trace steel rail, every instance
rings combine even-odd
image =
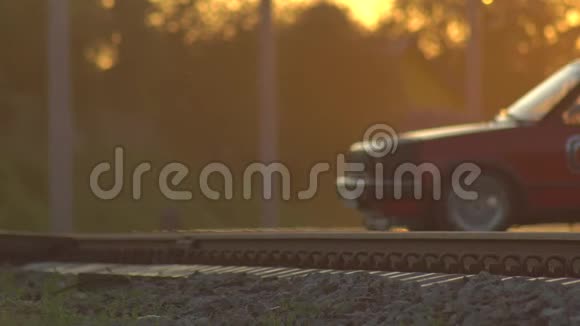
[[[267,266],[412,272],[473,274],[485,271],[495,274],[507,275],[559,277],[580,277],[580,234],[566,233],[473,233],[439,232],[395,233],[363,232],[287,232],[268,231],[264,232],[186,232],[164,233],[98,234],[74,234],[59,236],[36,234],[0,233],[0,260],[7,262],[61,261],[139,264],[195,264]]]

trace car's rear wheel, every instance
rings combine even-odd
[[[513,204],[508,184],[500,177],[493,175],[481,175],[467,190],[476,192],[478,198],[474,200],[467,199],[456,191],[452,189],[448,190],[444,202],[442,228],[460,231],[477,231],[481,232],[490,231],[504,231],[509,227],[509,223],[513,210]]]

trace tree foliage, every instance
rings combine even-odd
[[[160,164],[177,159],[195,168],[212,161],[226,162],[238,172],[248,163],[258,158],[257,33],[256,1],[189,0],[164,0],[72,1],[74,105],[78,135],[77,208],[81,230],[120,230],[155,227],[157,214],[166,204],[150,178],[145,201],[131,203],[129,190],[117,202],[102,202],[91,196],[87,184],[90,168],[100,161],[111,158],[114,146],[125,145],[130,165],[146,159]],[[380,122],[401,126],[415,97],[429,101],[432,91],[442,89],[462,100],[466,41],[469,36],[464,0],[393,0],[392,9],[376,27],[366,28],[338,2],[297,1],[278,2],[278,40],[281,125],[281,158],[295,170],[296,187],[306,185],[308,167],[322,160],[329,160],[359,138],[369,124]],[[5,42],[0,53],[0,139],[7,159],[0,165],[1,193],[10,193],[13,204],[0,203],[0,227],[42,227],[46,212],[46,8],[31,0],[0,0],[0,38]],[[559,66],[577,57],[580,52],[580,4],[578,0],[497,0],[484,7],[484,76],[486,115],[491,116]],[[321,194],[314,201],[284,204],[284,224],[332,225],[357,223],[334,197],[332,174],[323,177]],[[254,202],[212,202],[199,198],[193,203],[181,205],[190,218],[188,227],[249,226],[257,222]],[[437,83],[429,90],[402,84],[402,78],[411,74],[410,66],[430,77],[426,85]],[[189,180],[188,188],[197,185],[197,180]],[[20,226],[13,216],[23,216]],[[314,216],[333,216],[329,218],[310,219]]]

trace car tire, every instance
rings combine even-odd
[[[483,174],[466,190],[475,191],[478,195],[478,199],[474,200],[464,199],[451,189],[448,190],[443,198],[442,204],[440,230],[481,232],[504,231],[510,226],[510,221],[514,208],[514,203],[512,194],[508,183],[502,178],[496,175],[488,174]]]

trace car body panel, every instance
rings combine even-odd
[[[565,94],[558,94],[559,101],[539,121],[523,121],[510,117],[499,115],[494,121],[466,124],[406,132],[399,135],[397,152],[380,159],[366,158],[367,163],[380,161],[389,167],[385,175],[385,181],[393,181],[392,168],[407,161],[414,164],[429,163],[437,167],[444,179],[449,179],[454,168],[462,163],[473,163],[481,167],[484,173],[496,173],[507,179],[511,187],[518,205],[517,222],[534,224],[549,221],[559,222],[573,220],[580,220],[580,167],[576,167],[572,162],[580,162],[580,125],[566,125],[561,116],[574,105],[580,105],[580,82],[574,87],[568,87]],[[433,212],[434,200],[415,200],[407,198],[396,200],[392,198],[370,199],[366,198],[357,204],[358,210],[368,209],[379,210],[386,216],[415,217]],[[350,149],[351,153],[357,152],[358,158],[363,157],[366,143],[358,141]],[[570,64],[576,70],[580,81],[580,61]],[[373,183],[366,187],[376,187]],[[430,181],[427,177],[426,188]]]

